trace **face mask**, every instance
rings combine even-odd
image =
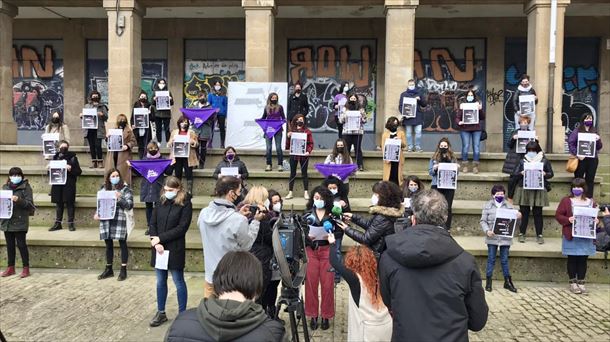
[[[571,190],[573,195],[578,197],[582,195],[584,191],[583,190],[582,188],[572,188],[572,190]]]
[[[337,195],[338,191],[338,189],[330,189],[329,191],[334,195],[332,196]]]
[[[504,200],[504,196],[495,196],[494,198],[497,203],[502,203]]]
[[[10,177],[9,176],[11,183],[16,185],[17,184],[21,183],[22,181],[22,177],[20,176],[11,176]]]
[[[351,100],[350,99],[349,104],[354,105],[358,102],[355,100]]]
[[[165,84],[163,83],[159,83],[158,86],[159,89],[164,89],[165,88]]]
[[[373,194],[371,198],[371,203],[374,207],[375,206],[378,204],[379,199],[377,195],[375,194]]]
[[[346,93],[347,93],[347,92],[349,89],[348,85],[347,87],[346,85],[343,89],[343,92]]]
[[[166,191],[164,195],[168,200],[172,200],[177,196],[177,192],[171,191]]]
[[[95,96],[91,98],[92,102],[99,102],[99,97]]]
[[[183,123],[180,125],[181,129],[186,130],[188,129],[189,125],[185,123]]]
[[[410,186],[408,187],[410,192],[413,193],[417,192],[419,190],[418,186]]]
[[[278,100],[271,100],[270,103],[274,105],[277,104]]]
[[[158,152],[158,150],[148,150],[148,152],[151,156],[155,156]]]
[[[446,147],[441,147],[443,148],[439,148],[440,153],[444,153],[443,154],[448,152],[448,148]]]
[[[221,90],[221,86],[217,85],[215,87],[214,85],[214,89],[217,91],[220,91]]]
[[[300,121],[297,121],[296,125],[299,127],[300,127],[304,126],[304,122]]]
[[[278,213],[282,211],[281,210],[282,206],[280,202],[273,204],[273,211],[278,212]]]
[[[589,120],[585,121],[584,120],[584,125],[588,127],[592,127],[593,125],[593,121]]]
[[[110,183],[113,185],[115,185],[119,184],[120,180],[120,177],[111,177],[110,179]]]
[[[408,88],[408,90],[414,90],[415,88],[415,86],[413,85],[409,85]]]
[[[147,98],[146,100],[146,97],[140,97],[140,102],[146,102]]]
[[[199,101],[201,104],[204,104],[208,101],[204,98],[200,98]]]
[[[520,130],[528,130],[529,126],[527,125],[520,125],[519,128],[520,126]]]
[[[265,208],[269,209],[270,203],[270,202],[267,198],[264,202],[264,204],[263,204]]]
[[[392,132],[395,132],[396,131],[398,126],[394,124],[389,126],[389,130]]]
[[[314,200],[313,203],[314,207],[318,209],[323,209],[325,205],[325,204],[324,200]]]
[[[127,124],[127,122],[125,121],[120,121],[119,120],[118,125],[121,128],[125,128]]]
[[[526,156],[530,159],[532,159],[536,157],[538,153],[534,151],[530,151],[526,153]]]
[[[59,123],[60,121],[58,117],[53,117],[52,120],[53,123]]]
[[[230,161],[234,160],[235,155],[230,153],[231,154],[227,154],[226,157],[226,159]]]
[[[467,100],[468,102],[472,102],[474,100],[474,96],[467,96]]]
[[[300,94],[301,93],[301,89],[297,88],[296,90],[295,88],[295,92],[296,94]]]
[[[59,152],[60,150],[60,153],[64,154],[68,151],[68,147],[60,147]]]
[[[337,147],[337,152],[342,153],[344,152],[344,147]]]

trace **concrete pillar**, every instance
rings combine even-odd
[[[539,137],[542,148],[546,150],[547,139],[548,135],[547,130],[548,116],[549,72],[550,25],[551,19],[551,0],[531,0],[525,4],[524,10],[528,17],[527,66],[528,73],[531,78],[530,80],[536,91],[538,99],[536,114],[536,132]],[[545,152],[564,153],[564,129],[561,123],[563,52],[565,10],[571,0],[558,0],[555,59],[553,91],[553,134],[552,151]]]
[[[274,65],[273,61],[274,51],[274,24],[276,9],[274,0],[242,0],[242,6],[245,11],[246,24],[245,33],[245,73],[246,81],[253,82],[269,82],[273,81],[273,77]]]
[[[12,70],[13,22],[13,18],[17,15],[18,11],[17,7],[2,0],[0,0],[0,127],[2,127],[0,134],[0,144],[17,144],[17,127],[13,117],[13,102],[12,89],[13,85]]]
[[[400,93],[406,90],[408,80],[414,77],[415,23],[415,12],[420,0],[385,0],[386,27],[385,58],[385,81],[384,88],[385,96],[384,100],[385,116],[386,119],[391,116],[396,116],[400,114],[397,110]]]
[[[78,114],[81,113],[86,96],[85,89],[86,88],[84,76],[86,72],[86,40],[83,33],[83,22],[79,19],[75,20],[65,21],[63,38],[65,47],[64,52],[64,120],[70,129],[71,143],[73,146],[84,145],[84,139],[82,135],[81,122],[80,118]]]
[[[182,115],[179,109],[183,107],[184,95],[183,87],[184,79],[184,44],[182,28],[180,24],[180,19],[172,19],[172,28],[170,28],[168,36],[168,81],[170,90],[172,93],[174,101],[174,106],[172,106],[172,120],[169,126],[173,127],[178,118]]]
[[[141,61],[141,51],[142,19],[146,10],[140,6],[137,0],[121,0],[117,18],[116,0],[104,0],[103,5],[108,15],[108,73],[109,119],[110,127],[114,126],[116,115],[123,113],[130,117],[133,105],[140,89],[142,68]],[[123,28],[117,27],[117,19],[119,24],[123,24]]]

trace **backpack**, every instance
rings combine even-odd
[[[610,249],[610,237],[604,229],[596,234],[596,238],[594,242],[596,249],[596,251],[603,252],[604,254],[604,264],[605,269],[608,269],[608,262],[607,258],[608,256],[608,252]]]

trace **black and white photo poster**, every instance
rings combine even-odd
[[[148,129],[150,125],[149,114],[149,109],[147,108],[135,108],[133,109],[134,123],[134,128]]]
[[[290,142],[290,155],[301,156],[305,156],[306,154],[307,134],[305,133],[299,133],[293,132],[291,133]]]
[[[67,160],[53,160],[49,162],[49,185],[65,185],[67,178]]]
[[[536,99],[535,95],[520,95],[519,98],[520,115],[530,116],[535,115],[536,105],[535,103]]]
[[[187,135],[176,135],[173,142],[173,148],[174,158],[189,158],[190,148],[189,136]]]
[[[0,219],[9,219],[12,217],[13,209],[13,203],[12,199],[13,193],[11,190],[0,190]]]
[[[170,94],[169,91],[157,91],[155,92],[156,102],[156,109],[159,110],[170,110],[171,108]]]
[[[395,162],[399,162],[400,159],[401,141],[400,139],[393,139],[389,138],[385,140],[384,149],[383,160],[386,161]]]
[[[50,157],[54,155],[57,151],[57,146],[59,139],[59,133],[43,133],[41,136],[42,140],[43,150],[43,155],[46,157]]]
[[[437,188],[442,189],[457,189],[457,185],[458,165],[457,163],[439,163],[437,171]]]
[[[577,148],[577,156],[580,157],[591,158],[595,158],[596,152],[596,141],[597,135],[592,133],[578,133]]]
[[[362,117],[360,111],[347,111],[346,114],[346,121],[344,126],[344,130],[351,131],[357,131],[361,129]]]
[[[98,127],[98,119],[97,108],[83,108],[82,113],[83,114],[82,119],[82,128],[85,129],[97,129]]]
[[[109,129],[109,134],[107,143],[108,147],[108,151],[122,151],[123,143],[123,130],[121,129]]]
[[[534,131],[528,131],[520,130],[518,131],[517,132],[517,136],[516,153],[526,153],[526,147],[529,142],[535,140],[536,132]]]
[[[524,162],[523,189],[528,190],[543,190],[544,188],[543,163],[539,162]]]
[[[573,211],[574,221],[572,227],[572,233],[573,237],[583,238],[590,239],[596,239],[596,225],[595,220],[598,215],[598,208],[582,207],[574,206]]]
[[[415,118],[417,114],[417,100],[416,98],[404,97],[403,99],[402,116],[407,119],[411,118]]]
[[[101,190],[97,192],[97,214],[100,220],[112,220],[115,216],[117,202],[116,191],[111,191]]]
[[[478,101],[473,103],[461,103],[460,106],[460,110],[461,108],[463,114],[462,119],[464,125],[469,124],[467,125],[474,124],[478,124],[479,122],[479,105]]]
[[[517,220],[517,215],[518,211],[513,209],[498,208],[496,211],[496,215],[494,223],[493,230],[494,234],[499,237],[509,238],[513,238]]]

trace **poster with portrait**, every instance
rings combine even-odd
[[[43,151],[43,155],[46,157],[50,157],[54,156],[57,151],[57,146],[59,139],[59,133],[44,133],[41,135],[42,141]]]
[[[405,97],[403,99],[402,116],[406,119],[415,118],[417,114],[417,98]]]
[[[346,111],[346,118],[344,126],[344,130],[347,131],[357,131],[361,129],[362,117],[361,112],[359,111]]]
[[[401,139],[393,139],[389,138],[385,140],[384,149],[383,159],[384,161],[395,162],[399,162],[400,158],[401,144]]]
[[[536,106],[535,102],[536,100],[536,96],[534,95],[520,95],[519,98],[520,115],[529,116],[535,115]]]
[[[526,153],[526,148],[527,144],[531,141],[534,141],[536,136],[536,131],[522,130],[517,131],[516,153]]]
[[[307,134],[305,133],[299,133],[293,132],[291,133],[290,142],[290,155],[299,156],[305,156],[307,151],[306,152],[307,138]]]
[[[437,187],[440,189],[457,189],[457,185],[458,165],[457,163],[439,163],[437,171]]]
[[[13,193],[11,190],[0,190],[0,219],[9,219],[12,217],[13,209],[13,203],[12,199]]]
[[[598,215],[599,208],[582,207],[574,206],[573,211],[574,221],[572,225],[572,236],[575,237],[589,239],[596,239],[596,225],[595,221]]]
[[[463,124],[468,125],[474,124],[478,124],[479,122],[479,105],[478,101],[473,103],[461,103],[460,106],[460,110],[461,108],[463,114],[462,118]]]
[[[155,91],[156,103],[156,109],[159,110],[170,110],[171,108],[170,92],[168,91]]]
[[[98,119],[97,108],[83,108],[82,111],[82,128],[85,129],[97,129],[98,127]]]
[[[117,202],[116,192],[114,191],[101,190],[97,192],[97,214],[100,220],[109,220],[114,219],[116,210]]]
[[[173,142],[172,146],[175,159],[176,158],[188,158],[190,153],[190,147],[189,136],[187,135],[176,135]]]
[[[596,154],[596,148],[597,134],[589,133],[578,133],[577,148],[577,156],[587,158],[595,158]]]
[[[540,162],[525,162],[524,164],[523,185],[523,189],[528,190],[544,190],[544,179],[543,168],[544,164]]]
[[[108,146],[108,151],[122,151],[123,145],[123,130],[121,129],[109,129],[108,132],[109,132],[107,144]]]
[[[53,160],[49,162],[49,185],[65,185],[67,180],[67,160]]]
[[[506,238],[513,238],[516,226],[517,221],[517,217],[518,211],[513,209],[498,208],[496,211],[496,216],[494,221],[493,230],[494,234],[499,237]]]
[[[147,129],[150,127],[150,123],[149,114],[150,112],[148,108],[135,108],[133,109],[134,125],[133,129]]]

